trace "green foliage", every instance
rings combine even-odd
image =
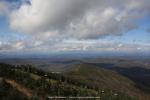
[[[81,80],[75,80],[75,79],[70,77],[66,77],[65,75],[53,73],[44,72],[44,71],[36,69],[29,65],[14,66],[5,64],[0,64],[0,77],[2,77],[8,79],[14,80],[18,83],[32,90],[33,92],[33,97],[30,99],[34,100],[38,100],[40,98],[46,98],[49,96],[68,96],[66,97],[73,96],[100,96],[101,98],[101,100],[135,100],[123,93],[117,92],[112,91],[111,89],[109,90],[103,90],[94,86],[92,88],[92,85],[86,84],[87,80],[83,80],[80,78]],[[24,100],[25,98],[15,90],[7,85],[8,85],[6,82],[2,81],[0,85],[0,94],[1,96],[11,98],[9,97],[14,98],[17,100]],[[13,92],[6,96],[7,92],[6,89]],[[33,78],[33,75],[37,75],[38,77],[37,79]],[[86,74],[86,72],[83,72],[83,74]],[[3,100],[5,99],[0,99]]]

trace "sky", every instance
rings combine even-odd
[[[25,53],[23,54],[32,53],[39,53],[62,52],[78,51],[85,52],[101,52],[99,53],[108,52],[114,52],[118,53],[122,52],[129,53],[136,52],[138,53],[149,52],[150,48],[150,0],[0,0],[0,53]]]

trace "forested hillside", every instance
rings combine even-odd
[[[33,100],[44,100],[49,98],[50,97],[58,96],[73,97],[86,97],[90,96],[94,97],[98,97],[102,98],[99,100],[136,100],[140,99],[137,96],[139,91],[133,87],[132,86],[132,81],[131,81],[126,78],[122,76],[120,76],[116,73],[107,70],[101,69],[99,69],[93,66],[92,70],[90,66],[84,64],[78,65],[77,65],[76,69],[73,70],[69,72],[64,73],[46,72],[43,71],[35,68],[29,65],[19,65],[17,66],[0,63],[0,75],[1,79],[0,84],[0,95],[1,100],[16,100],[16,98],[19,100],[28,100],[26,99]],[[129,90],[127,88],[133,89],[133,93]],[[143,98],[140,100],[146,100],[143,95]],[[127,82],[123,84],[122,82]]]

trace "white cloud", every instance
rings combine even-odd
[[[111,40],[107,42],[105,41],[100,41],[96,39],[101,38],[108,36],[117,36],[137,28],[140,26],[136,22],[142,20],[150,14],[150,0],[30,0],[31,2],[30,4],[25,2],[17,9],[10,10],[8,6],[7,2],[0,2],[0,16],[2,12],[9,12],[8,17],[9,15],[10,26],[12,30],[31,36],[29,40],[21,40],[5,43],[0,43],[0,50],[28,50],[35,51],[33,50],[46,51],[74,51],[74,50],[78,51],[82,50],[87,51],[89,50],[94,51],[94,50],[99,51],[128,51],[141,50],[140,47],[144,50],[149,50],[150,47],[146,45],[137,44],[115,43],[111,43]],[[89,39],[95,39],[95,42]]]
[[[75,15],[80,15],[83,9],[80,9],[80,6],[85,6],[84,2],[83,1],[85,0],[49,0],[45,0],[44,2],[41,0],[31,0],[31,5],[25,4],[20,7],[21,8],[17,10],[12,13],[10,19],[11,17],[11,27],[16,30],[19,31],[27,33],[36,33],[49,31],[57,29],[58,28],[63,28],[67,23],[68,25],[69,21],[73,19]],[[78,7],[79,6],[79,9]]]
[[[18,9],[14,11],[10,14],[10,27],[14,30],[18,31],[19,32],[28,33],[33,35],[49,33],[52,37],[54,35],[53,31],[57,31],[59,33],[56,37],[59,35],[64,36],[82,39],[93,38],[98,38],[109,35],[120,35],[124,33],[133,29],[137,28],[136,20],[140,20],[145,17],[150,13],[149,8],[150,10],[150,1],[148,0],[121,0],[123,1],[117,0],[84,0],[43,0],[45,1],[39,0],[31,0],[31,5],[27,4],[27,3],[23,5]]]
[[[138,44],[134,43],[130,44],[117,42],[113,42],[104,40],[71,40],[73,39],[69,40],[57,41],[51,44],[51,42],[49,43],[46,42],[48,41],[40,41],[34,40],[26,41],[22,40],[12,41],[4,42],[0,42],[0,52],[24,52],[28,53],[32,52],[37,53],[37,52],[41,53],[45,52],[48,53],[53,52],[70,51],[85,51],[102,52],[136,52],[142,51],[143,52],[148,52],[150,49],[150,45],[148,44]]]
[[[25,48],[24,47],[24,43],[21,41],[18,42],[14,44],[16,45],[13,45],[14,48],[18,50]]]

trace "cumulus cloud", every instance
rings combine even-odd
[[[18,9],[14,11],[10,14],[10,26],[13,30],[34,35],[41,34],[49,33],[52,36],[54,36],[54,31],[58,31],[56,37],[59,35],[63,36],[76,38],[80,39],[84,39],[99,38],[104,36],[113,35],[120,35],[124,33],[133,29],[137,28],[138,26],[136,23],[137,20],[140,20],[148,15],[149,15],[150,11],[149,12],[150,6],[150,1],[148,0],[94,0],[43,0],[45,1],[39,0],[31,0],[29,4],[25,3]]]
[[[109,36],[119,36],[125,33],[134,29],[138,28],[139,26],[137,22],[142,20],[150,15],[150,0],[20,0],[18,6],[18,2],[12,3],[4,2],[4,0],[0,3],[0,15],[3,15],[7,13],[7,15],[9,18],[10,28],[15,32],[21,33],[26,35],[30,37],[29,39],[10,41],[6,43],[0,42],[0,51],[18,50],[23,51],[23,50],[36,51],[78,51],[90,51],[88,50],[95,51],[131,51],[138,50],[136,51],[143,50],[149,50],[150,46],[141,44],[129,44],[117,42],[117,43],[110,41],[103,41],[97,40]],[[16,1],[18,0],[13,0]]]
[[[127,43],[115,42],[100,40],[74,40],[70,39],[72,40],[55,41],[54,43],[52,42],[32,40],[28,41],[20,40],[13,41],[3,42],[0,41],[0,53],[5,52],[5,53],[9,52],[13,52],[34,53],[45,53],[58,52],[78,51],[82,51],[89,52],[87,51],[100,52],[123,52],[127,53],[136,52],[148,52],[150,49],[150,45],[148,44],[141,44],[135,43],[129,44]]]
[[[9,51],[8,52],[12,51],[21,50],[23,49],[25,45],[24,44],[22,41],[17,41],[9,42],[11,41],[7,42],[1,42],[0,40],[0,51],[3,52],[4,51],[5,52]]]

